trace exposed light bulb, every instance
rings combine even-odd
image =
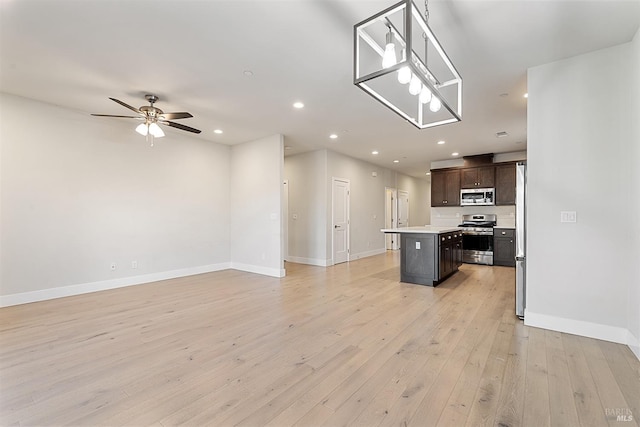
[[[385,50],[383,55],[382,66],[385,69],[390,67],[396,64],[397,60],[395,49],[395,45],[393,42],[393,35],[390,29],[386,37],[386,45]]]
[[[410,82],[412,77],[411,69],[407,66],[403,66],[398,72],[398,82],[402,84],[406,84]]]
[[[441,108],[442,105],[440,100],[435,96],[432,96],[431,102],[430,103],[430,107],[429,107],[432,112],[438,112]]]
[[[421,92],[422,88],[422,84],[419,78],[415,75],[414,74],[411,78],[409,88],[409,93],[412,95],[417,95]]]
[[[422,104],[425,104],[430,102],[432,98],[432,93],[430,89],[425,85],[424,85],[421,90],[419,99]]]
[[[158,123],[151,123],[149,126],[149,133],[156,138],[160,138],[165,136],[164,132],[162,130],[157,124]]]
[[[135,128],[136,132],[143,136],[147,136],[147,135],[149,131],[147,123],[141,123]]]
[[[385,51],[383,57],[382,63],[382,67],[386,69],[396,64],[397,62],[395,50],[395,45],[392,43],[388,43],[385,48]]]

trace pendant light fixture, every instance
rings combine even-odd
[[[424,3],[424,16],[412,0],[403,0],[353,26],[354,28],[354,84],[411,123],[421,129],[460,121],[462,116],[462,79],[428,24],[429,16],[428,1]],[[401,60],[397,60],[397,51],[401,52]]]

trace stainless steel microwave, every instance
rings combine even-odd
[[[461,192],[460,202],[461,206],[480,206],[495,205],[495,188],[482,188],[478,189],[462,189]]]

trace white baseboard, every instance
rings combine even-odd
[[[288,262],[303,264],[309,265],[320,266],[325,267],[331,265],[329,260],[318,259],[301,257],[292,256],[288,256],[287,259]]]
[[[571,319],[564,318],[531,312],[525,309],[525,316],[524,321],[525,325],[588,337],[632,346],[628,338],[632,336],[628,329],[624,328]]]
[[[333,259],[320,259],[300,257],[292,256],[288,256],[287,259],[288,262],[310,265],[326,267],[334,265]],[[352,254],[350,254],[349,259],[351,261],[371,256],[382,254],[386,252],[386,248],[381,248],[368,251]]]
[[[224,263],[214,264],[201,266],[135,276],[107,280],[41,290],[0,296],[0,307],[5,307],[59,298],[112,289],[142,284],[163,280],[217,271],[224,270],[231,268],[229,262]]]
[[[230,268],[237,270],[253,273],[274,277],[280,278],[285,276],[285,269],[277,269],[266,267],[233,262],[230,263]]]
[[[384,248],[379,248],[381,249],[376,249],[368,251],[358,253],[350,255],[350,261],[351,261],[363,258],[377,255],[386,253],[386,249]]]
[[[628,330],[627,344],[636,357],[640,360],[640,338],[637,337],[632,334],[630,330]]]

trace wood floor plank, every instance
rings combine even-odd
[[[528,330],[521,322],[513,323],[514,327],[514,331],[507,356],[505,371],[502,381],[501,390],[496,413],[495,424],[499,426],[505,426],[516,427],[524,425],[522,420],[525,403],[524,396],[526,373],[528,350]]]
[[[523,417],[523,425],[527,426],[532,425],[542,427],[551,425],[549,399],[548,365],[546,347],[545,331],[538,328],[529,328],[529,336],[527,360],[527,369],[525,383],[525,403]]]
[[[579,424],[569,372],[566,360],[565,351],[562,342],[562,337],[561,333],[547,330],[545,333],[545,339],[547,355],[548,380],[549,386],[550,417],[552,425],[577,425]]]
[[[631,415],[632,419],[625,422],[625,426],[638,426],[638,421],[634,415],[627,412],[631,406],[637,404],[635,401],[631,405],[625,398],[620,386],[617,382],[604,354],[597,340],[580,337],[578,339],[587,360],[590,372],[593,378],[605,411],[605,415],[609,425],[618,425],[617,415]]]
[[[391,252],[326,268],[287,263],[287,278],[276,278],[229,270],[0,309],[0,426],[63,425],[87,426],[252,425],[286,426],[355,425],[457,426],[482,424],[538,426],[572,423],[579,425],[621,425],[615,415],[626,410],[636,418],[640,364],[625,346],[526,327],[514,314],[514,269],[467,264],[437,288],[399,283],[399,252]]]
[[[640,361],[637,359],[632,360],[627,358],[624,353],[628,350],[614,343],[598,340],[598,344],[608,363],[610,369],[625,399],[629,406],[629,409],[632,414],[637,414],[640,418],[640,372]]]
[[[477,425],[493,425],[497,409],[498,401],[501,392],[502,380],[506,366],[506,356],[514,329],[514,325],[510,324],[501,323],[499,327],[480,381],[472,407],[465,425],[479,426]]]
[[[586,426],[598,427],[609,424],[596,387],[592,377],[584,354],[577,336],[566,334],[562,334],[562,340],[567,358],[567,364],[570,376],[574,401],[581,426]]]

